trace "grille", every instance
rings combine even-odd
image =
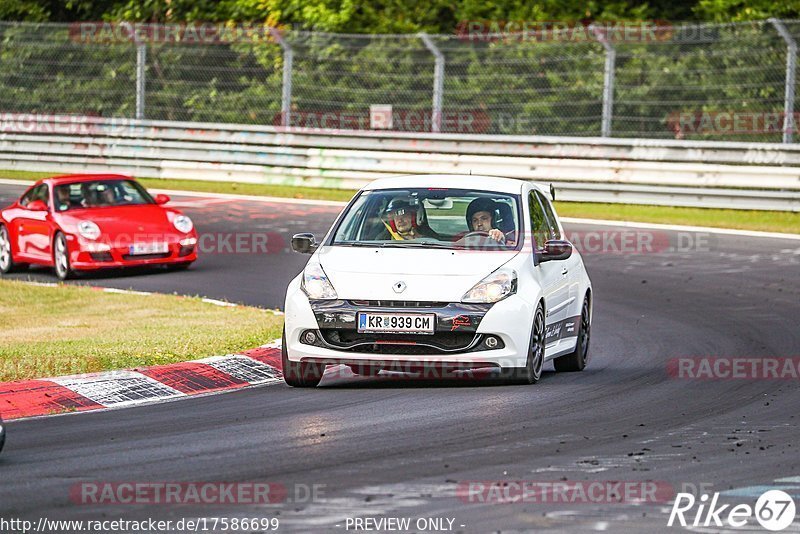
[[[466,350],[475,340],[476,335],[471,333],[449,332],[441,332],[431,335],[409,334],[359,334],[356,330],[334,329],[321,329],[321,334],[325,342],[341,350],[362,353],[387,354],[428,354],[432,352],[448,352]]]
[[[356,306],[382,307],[393,308],[445,308],[449,303],[445,302],[417,301],[404,301],[382,300],[353,300],[349,303]]]
[[[95,252],[90,254],[90,256],[93,261],[100,262],[112,262],[114,257],[108,252]]]

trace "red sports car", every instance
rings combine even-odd
[[[76,272],[104,268],[164,264],[176,269],[187,267],[197,259],[197,235],[191,219],[177,210],[163,206],[171,199],[165,195],[158,195],[154,198],[133,178],[117,175],[67,175],[40,180],[26,191],[17,202],[0,212],[0,272],[5,273],[28,264],[53,266],[59,279],[66,279]]]

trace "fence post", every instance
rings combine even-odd
[[[135,118],[142,121],[145,117],[145,102],[146,80],[146,55],[147,49],[145,43],[138,43],[136,46],[137,57],[136,55],[136,89]]]
[[[292,87],[293,61],[293,50],[291,46],[283,37],[278,29],[270,27],[269,31],[272,36],[278,43],[281,47],[283,54],[282,87],[281,112],[281,125],[287,127],[291,125],[290,117],[291,111]]]
[[[599,28],[592,24],[588,27],[594,34],[597,39],[604,47],[606,52],[604,71],[603,103],[602,112],[601,137],[610,137],[612,129],[614,90],[615,70],[616,50],[608,40],[605,34]]]
[[[784,40],[787,46],[787,55],[785,81],[785,94],[784,111],[783,134],[783,143],[792,143],[793,132],[795,127],[794,110],[796,68],[797,46],[796,42],[783,23],[783,22],[775,18],[768,19],[773,25]]]
[[[442,115],[443,88],[445,72],[445,57],[426,33],[420,33],[419,36],[428,50],[434,55],[435,63],[432,105],[432,118],[431,131],[437,133],[441,131]]]

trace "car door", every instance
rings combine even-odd
[[[568,259],[555,262],[561,265],[561,272],[565,279],[568,294],[566,299],[563,319],[564,323],[561,333],[561,339],[575,336],[577,321],[580,315],[582,301],[578,300],[579,295],[582,265],[578,251],[574,251]],[[535,192],[544,209],[548,222],[551,238],[560,240],[565,239],[561,226],[549,199],[539,191]]]
[[[38,186],[35,186],[28,189],[20,198],[13,208],[6,213],[9,223],[9,228],[12,239],[15,239],[18,252],[19,259],[27,259],[28,237],[27,239],[26,226],[30,219],[28,206],[34,199],[34,195],[37,190]]]
[[[51,216],[49,210],[41,211],[33,211],[30,207],[33,202],[40,201],[49,207],[49,192],[47,184],[39,184],[25,194],[20,200],[20,209],[19,216],[15,219],[16,233],[18,238],[20,257],[24,259],[40,262],[50,260],[50,254]]]
[[[545,314],[546,318],[546,346],[553,345],[561,339],[563,331],[563,324],[567,312],[569,292],[567,273],[564,272],[565,266],[563,261],[549,261],[547,262],[538,262],[534,267],[534,273],[542,287],[546,306]],[[550,222],[536,190],[532,190],[529,194],[529,211],[530,223],[534,252],[541,250],[547,240],[554,239]]]

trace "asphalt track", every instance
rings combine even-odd
[[[172,519],[206,517],[278,517],[281,531],[347,532],[347,518],[387,516],[412,519],[432,517],[453,519],[453,532],[566,531],[668,532],[669,504],[625,502],[553,502],[482,503],[459,496],[458,489],[470,481],[652,481],[676,491],[702,486],[707,493],[733,491],[722,500],[753,504],[761,486],[785,487],[800,505],[800,391],[797,380],[701,380],[671,377],[667,371],[669,359],[688,356],[747,357],[800,357],[800,241],[658,232],[654,241],[672,246],[694,240],[685,250],[602,250],[583,253],[595,290],[591,363],[583,373],[556,374],[549,365],[537,386],[507,386],[490,377],[445,381],[327,376],[316,390],[297,390],[278,385],[125,410],[10,422],[6,448],[0,456],[0,518],[51,519]],[[92,277],[79,283],[194,294],[280,308],[287,280],[301,269],[305,258],[283,249],[267,254],[208,254],[186,273],[147,273]],[[75,504],[69,494],[76,484],[95,481],[188,482],[271,482],[288,488],[289,500],[275,505],[211,505]],[[336,208],[224,202],[208,205],[179,198],[202,232],[275,232],[284,239],[300,229],[321,233],[335,216]],[[567,231],[612,233],[620,229],[572,225]],[[319,484],[316,500],[303,499],[304,488]],[[48,271],[24,275],[52,282]],[[19,188],[2,186],[0,196],[16,194]]]

